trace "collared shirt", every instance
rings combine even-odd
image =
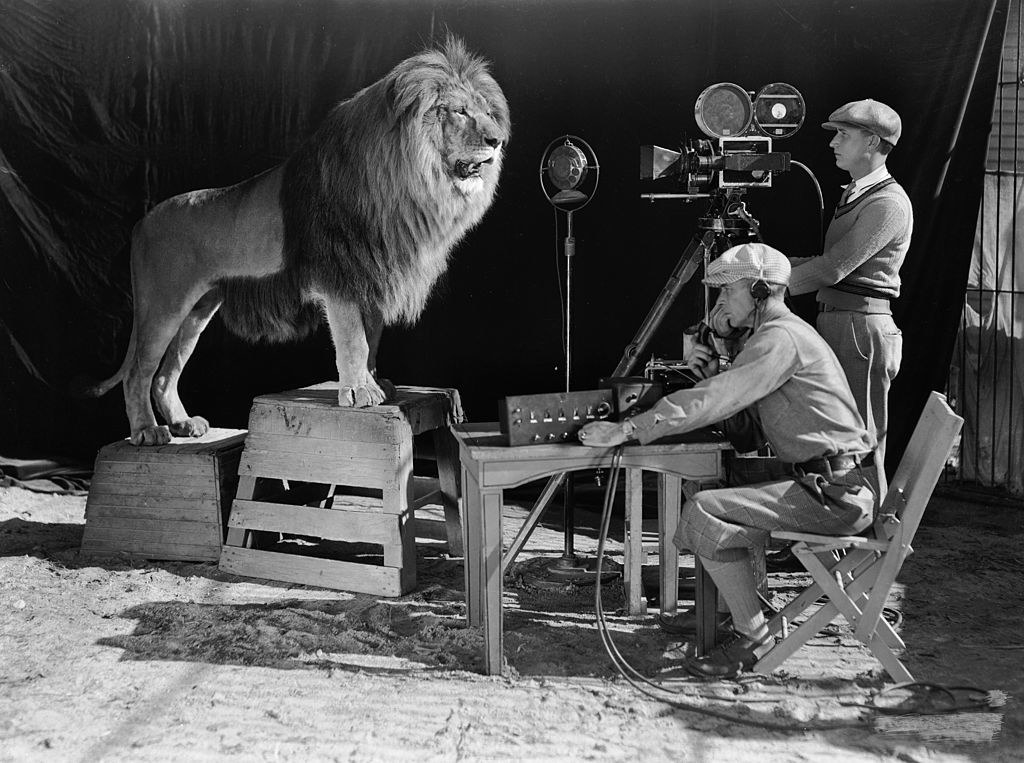
[[[676,391],[663,398],[646,412],[632,418],[638,439],[645,444],[659,438],[716,424],[746,408],[753,407],[768,441],[779,458],[784,461],[798,463],[825,456],[871,452],[875,444],[863,423],[843,370],[829,346],[811,326],[795,315],[783,303],[771,302],[764,309],[761,325],[749,338],[729,369],[701,382],[691,389]]]
[[[854,185],[854,189],[846,200],[846,203],[851,202],[868,190],[872,186],[882,181],[891,177],[885,164],[879,167],[858,180],[852,182]]]

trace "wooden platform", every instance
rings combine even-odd
[[[166,446],[136,447],[126,439],[104,446],[98,453],[88,498],[81,550],[86,555],[123,555],[159,560],[218,561],[223,542],[228,510],[237,486],[237,470],[246,434],[246,430],[212,429],[202,438],[175,438]]]
[[[443,504],[450,554],[462,555],[462,531],[458,513],[458,454],[449,425],[462,417],[457,390],[399,386],[396,403],[366,408],[339,408],[336,383],[325,384],[256,398],[250,411],[249,432],[239,467],[239,487],[228,520],[228,535],[221,553],[220,569],[240,575],[397,597],[415,588],[415,509],[430,502]],[[430,434],[437,465],[437,478],[428,482],[413,475],[418,435]],[[354,550],[357,560],[333,558],[322,552],[335,544],[371,546]],[[299,541],[284,545],[287,535],[300,536]],[[301,535],[317,539],[304,545]]]

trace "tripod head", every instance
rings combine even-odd
[[[704,216],[698,219],[697,231],[711,232],[726,239],[730,243],[724,248],[754,241],[760,241],[759,222],[750,215],[743,200],[744,189],[734,188],[730,189],[718,189],[709,194],[709,204]]]

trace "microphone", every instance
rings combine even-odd
[[[588,202],[596,189],[599,172],[599,166],[594,152],[586,142],[576,136],[566,135],[551,142],[542,156],[540,169],[542,189],[550,202],[557,207],[564,207],[578,209]]]
[[[582,192],[575,190],[586,178],[588,171],[586,156],[579,148],[567,140],[565,143],[553,149],[548,156],[547,167],[547,175],[552,184],[561,190],[551,199],[556,205],[580,201],[587,197]]]

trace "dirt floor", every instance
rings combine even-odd
[[[650,618],[623,618],[621,582],[606,584],[603,597],[619,651],[643,674],[678,692],[667,701],[643,695],[615,672],[595,629],[593,587],[548,586],[544,569],[563,549],[557,524],[537,529],[505,594],[507,676],[483,677],[480,634],[465,625],[462,560],[449,558],[439,541],[419,544],[418,589],[404,598],[391,599],[243,578],[219,572],[214,564],[83,557],[80,553],[86,498],[0,487],[0,761],[317,760],[531,760],[822,761],[1021,761],[1024,752],[1024,507],[974,503],[948,493],[934,498],[891,603],[908,648],[904,661],[920,681],[1003,692],[1010,697],[1001,708],[973,703],[976,693],[959,693],[969,710],[929,713],[943,704],[905,693],[877,696],[885,684],[878,667],[844,626],[832,626],[773,675],[710,683],[691,682],[679,666],[688,646],[662,633]],[[775,602],[798,589],[804,578],[796,574],[770,576]],[[596,517],[583,511],[577,547],[592,554]],[[511,540],[526,511],[511,502],[506,508],[506,534]],[[873,704],[918,711],[897,715],[872,708]],[[621,544],[612,540],[607,551],[621,561]]]

